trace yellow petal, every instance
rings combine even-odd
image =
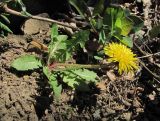
[[[109,44],[104,47],[104,53],[111,58],[108,59],[108,62],[117,62],[119,63],[119,67],[118,71],[121,75],[122,73],[123,72],[128,73],[138,69],[138,63],[137,65],[138,59],[139,58],[134,57],[137,55],[135,54],[130,50],[132,49],[127,48],[125,45],[117,43],[112,42],[112,43]]]

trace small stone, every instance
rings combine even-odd
[[[32,19],[28,19],[28,21],[27,19],[23,25],[22,24],[21,30],[25,33],[23,34],[32,35],[37,34],[41,32],[42,31],[46,30],[46,31],[50,29],[50,22],[43,21]],[[41,14],[37,15],[40,16],[41,16]]]

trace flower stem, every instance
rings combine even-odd
[[[85,68],[90,69],[96,69],[105,68],[109,68],[109,64],[72,64],[60,63],[56,63],[50,66],[50,68],[51,70],[56,71],[70,70],[75,69]]]

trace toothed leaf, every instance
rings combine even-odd
[[[32,55],[25,55],[20,57],[19,57],[12,62],[11,66],[17,70],[20,71],[24,71],[36,69],[42,67],[42,63],[41,62],[36,56]]]

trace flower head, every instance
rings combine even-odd
[[[110,57],[108,60],[110,62],[117,62],[119,63],[119,67],[118,71],[121,75],[122,73],[123,72],[127,72],[125,73],[132,72],[136,69],[138,69],[138,58],[134,57],[137,55],[133,54],[133,52],[131,50],[124,45],[122,44],[112,42],[112,43],[109,44],[104,47],[104,53]]]

